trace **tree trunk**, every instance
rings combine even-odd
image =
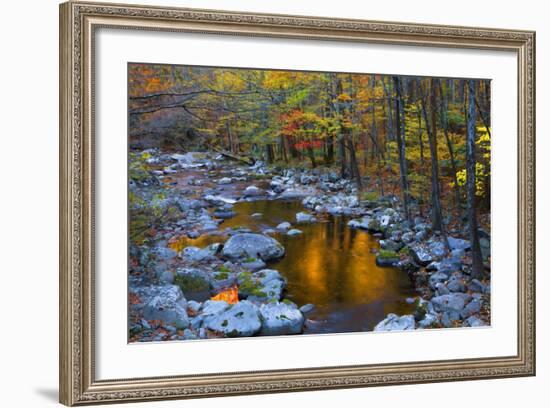
[[[468,80],[468,101],[467,134],[467,175],[468,217],[470,233],[470,241],[472,257],[472,268],[471,277],[479,279],[483,277],[483,266],[482,255],[479,241],[477,220],[476,197],[476,177],[475,173],[476,167],[475,147],[476,129],[475,87],[475,80]]]
[[[428,119],[425,97],[425,93],[423,91],[422,104],[422,109],[427,129],[431,160],[431,177],[432,215],[432,219],[433,229],[440,231],[447,250],[450,250],[448,241],[446,236],[444,223],[442,217],[442,213],[440,197],[439,172],[439,167],[437,149],[437,124],[436,83],[436,79],[430,79],[430,98],[431,120]]]
[[[452,145],[448,131],[447,108],[448,110],[447,96],[443,96],[443,90],[440,82],[439,84],[439,88],[441,100],[440,108],[441,120],[442,124],[447,147],[449,152],[451,164],[451,170],[453,174],[454,189],[455,203],[457,213],[460,219],[461,212],[460,201],[460,187],[458,183],[457,176],[457,171],[456,162],[454,154],[454,149]]]
[[[398,150],[399,155],[400,175],[404,206],[405,216],[410,226],[411,222],[411,218],[409,206],[410,202],[410,195],[408,182],[407,167],[405,151],[405,127],[404,118],[402,117],[403,109],[402,105],[403,105],[401,90],[401,78],[396,76],[393,77],[396,92],[395,105],[395,118],[396,132],[395,136],[397,140]]]

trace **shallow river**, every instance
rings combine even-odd
[[[412,312],[413,307],[405,302],[405,298],[416,296],[406,273],[396,268],[381,268],[376,265],[375,256],[371,251],[378,248],[378,243],[370,234],[349,228],[345,217],[329,217],[316,223],[295,225],[295,213],[305,210],[299,201],[267,201],[240,202],[234,205],[236,216],[223,222],[220,227],[246,227],[258,232],[263,227],[273,227],[284,221],[289,221],[294,227],[304,231],[302,235],[290,236],[282,234],[272,235],[285,246],[286,254],[281,260],[270,263],[268,267],[279,270],[287,279],[288,284],[286,297],[300,306],[312,302],[317,308],[310,315],[305,329],[306,333],[352,332],[370,330],[389,313],[404,314]],[[220,240],[220,236],[203,236],[194,240],[188,240],[187,245],[203,246]],[[255,213],[261,213],[263,218],[257,219],[250,216]]]

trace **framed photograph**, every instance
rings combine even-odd
[[[60,402],[72,405],[525,376],[535,375],[535,32],[524,31],[141,6],[70,2],[60,5]]]

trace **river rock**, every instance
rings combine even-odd
[[[444,243],[440,241],[434,241],[429,244],[429,250],[432,255],[437,258],[442,258],[447,252]]]
[[[481,300],[478,298],[474,297],[464,308],[461,313],[461,316],[464,318],[470,317],[472,315],[479,313],[481,309]]]
[[[170,260],[176,257],[177,256],[177,252],[170,248],[166,247],[162,247],[158,246],[160,247],[155,247],[152,252],[154,253],[157,258],[164,260]]]
[[[265,194],[265,191],[257,187],[257,186],[252,185],[247,187],[246,188],[243,192],[243,195],[246,197],[257,197]]]
[[[302,231],[298,229],[290,229],[287,233],[288,236],[293,236],[302,234]]]
[[[316,218],[312,215],[307,213],[301,212],[300,212],[296,214],[296,221],[299,223],[308,223],[315,222],[316,220]]]
[[[433,314],[429,313],[425,314],[424,318],[418,322],[418,326],[421,328],[429,328],[436,324],[438,321],[437,316]]]
[[[445,274],[448,276],[455,272],[460,272],[462,269],[462,263],[459,259],[453,258],[446,258],[434,264],[437,271]]]
[[[455,275],[452,275],[447,283],[447,288],[448,288],[450,292],[466,292],[466,287],[465,282],[463,277]]]
[[[210,276],[203,270],[195,268],[181,268],[176,270],[176,273],[174,279],[175,284],[180,288],[187,299],[192,299],[198,301],[204,301],[210,297],[210,286],[211,288]]]
[[[350,220],[347,224],[349,227],[367,230],[371,219],[370,217],[362,217],[364,218]]]
[[[405,232],[401,237],[402,242],[406,244],[408,244],[414,241],[415,235],[413,232],[409,231],[407,232]]]
[[[226,337],[249,337],[257,334],[260,330],[262,325],[260,320],[258,307],[251,302],[244,300],[235,304],[231,307],[205,321],[206,326],[208,329],[224,335]]]
[[[387,240],[380,240],[380,247],[383,249],[396,252],[400,250],[403,246],[402,244],[397,242],[390,239],[385,239]]]
[[[288,222],[283,222],[279,224],[278,224],[276,228],[278,230],[286,231],[287,230],[291,228],[291,224]]]
[[[315,305],[310,303],[309,303],[300,307],[299,309],[303,314],[307,314],[311,312],[315,309]]]
[[[270,269],[264,269],[253,273],[248,273],[244,272],[238,275],[239,294],[240,296],[256,302],[263,302],[273,300],[281,300],[283,291],[286,286],[286,281],[278,271]]]
[[[238,260],[244,258],[258,258],[264,261],[272,260],[280,258],[284,255],[285,251],[283,246],[278,241],[271,237],[265,235],[250,233],[238,233],[240,234],[233,235],[225,244],[222,251],[223,256],[231,260]]]
[[[232,179],[228,177],[224,177],[218,180],[217,179],[217,184],[224,185],[230,184],[232,183]]]
[[[436,272],[431,274],[428,280],[429,285],[432,289],[436,289],[436,285],[439,283],[445,282],[448,278],[449,277],[445,274],[440,272]]]
[[[434,287],[436,294],[436,296],[446,295],[450,293],[450,292],[446,285],[442,282],[438,282],[432,287]]]
[[[195,199],[185,199],[181,198],[176,201],[177,205],[182,212],[186,212],[192,210],[199,210],[206,207],[207,205],[204,201]]]
[[[452,251],[453,250],[458,249],[469,250],[470,248],[470,242],[466,240],[452,237],[449,236],[448,239],[449,245]]]
[[[290,302],[277,302],[275,303],[269,303],[261,305],[260,310],[260,315],[262,320],[261,335],[275,335],[298,334],[302,332],[305,319],[301,311],[298,309],[296,305]]]
[[[312,193],[312,191],[307,189],[297,188],[289,188],[287,189],[281,193],[280,198],[283,199],[295,199],[302,198],[306,197]]]
[[[210,316],[218,315],[219,314],[226,310],[229,306],[228,302],[223,301],[207,300],[202,304],[201,312],[202,316],[206,319]]]
[[[420,245],[411,245],[413,246],[409,246],[409,251],[414,260],[419,264],[423,266],[427,266],[429,264],[433,261],[433,258],[431,254],[427,249]]]
[[[486,286],[477,279],[472,279],[468,284],[468,290],[473,291],[471,292],[486,293]]]
[[[160,278],[159,279],[162,283],[173,284],[174,282],[174,274],[172,271],[166,270],[160,274]]]
[[[216,211],[212,214],[217,218],[224,219],[228,219],[232,218],[237,215],[236,214],[234,211],[230,210],[220,210]]]
[[[143,307],[143,315],[146,320],[160,320],[165,324],[173,325],[180,329],[186,329],[189,325],[189,319],[186,311],[187,303],[180,288],[174,285],[158,286],[150,291],[154,294]]]
[[[443,295],[431,298],[431,301],[434,307],[437,312],[442,312],[448,313],[451,320],[458,320],[465,307],[467,303],[471,298],[471,296],[464,293],[450,293],[452,294]]]
[[[414,330],[415,326],[415,321],[413,315],[407,315],[399,316],[390,312],[385,319],[380,322],[375,326],[374,331],[393,331]]]
[[[192,261],[199,262],[213,258],[212,257],[212,255],[210,251],[206,249],[202,249],[197,247],[191,246],[190,246],[183,249],[182,254],[183,258],[185,258]]]
[[[478,327],[485,326],[485,323],[479,318],[475,316],[471,316],[464,320],[463,326],[468,327]]]
[[[244,262],[240,265],[244,268],[252,272],[257,271],[258,271],[265,268],[266,264],[265,262],[264,262],[260,259],[256,259],[245,262]]]

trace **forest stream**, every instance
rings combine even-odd
[[[407,273],[395,267],[377,267],[375,251],[379,249],[378,241],[367,232],[347,227],[348,217],[328,215],[318,222],[296,225],[303,233],[292,236],[277,231],[273,235],[285,248],[285,255],[282,259],[268,263],[268,267],[278,270],[288,280],[286,298],[299,305],[312,304],[316,307],[308,316],[309,320],[304,328],[304,333],[350,332],[369,331],[389,313],[408,314],[413,312],[415,306],[406,302],[406,298],[413,298],[416,294]],[[300,201],[291,200],[237,201],[232,210],[237,214],[220,225],[220,229],[235,228],[247,228],[257,233],[286,221],[294,222],[296,212],[305,211]],[[183,237],[176,243],[178,247],[194,246],[204,247],[227,238],[212,233],[195,239]],[[225,194],[229,196],[240,186],[236,183],[224,186]],[[189,172],[182,177],[184,184],[191,176],[196,178],[199,174]]]

